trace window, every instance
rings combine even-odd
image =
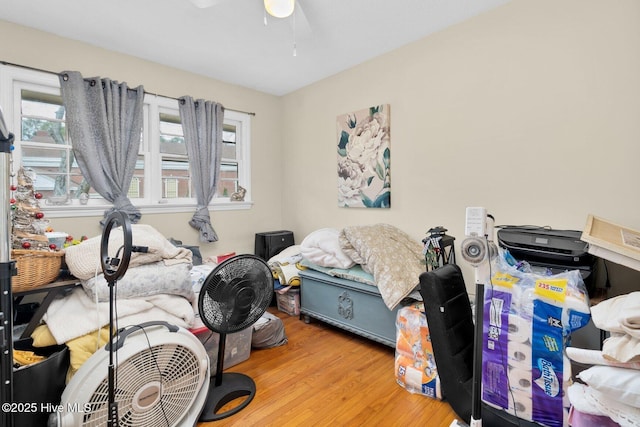
[[[37,175],[35,190],[43,194],[41,206],[49,216],[70,216],[102,213],[110,204],[97,193],[83,177],[74,155],[67,131],[65,109],[62,102],[58,75],[0,64],[0,101],[7,126],[15,135],[13,163],[16,170],[22,165],[33,169]],[[147,93],[144,102],[144,122],[138,159],[128,194],[133,204],[144,213],[159,213],[192,211],[196,201],[177,100]],[[217,192],[210,205],[212,209],[244,209],[250,207],[250,114],[225,110],[222,161]],[[246,189],[245,203],[230,202],[230,196],[241,186]],[[82,193],[88,194],[88,203],[80,204]]]
[[[177,178],[163,178],[163,198],[175,198],[179,197],[179,192],[178,188],[179,186]]]
[[[161,176],[163,183],[163,198],[168,199],[188,199],[192,197],[193,189],[184,135],[178,111],[171,111],[166,108],[161,108],[158,116],[159,122],[159,147],[161,162]],[[175,103],[177,108],[177,100]]]
[[[61,205],[69,203],[73,199],[78,199],[83,192],[88,194],[92,197],[100,197],[83,178],[72,151],[67,132],[65,120],[65,110],[62,104],[61,96],[57,93],[32,90],[29,85],[17,83],[14,90],[20,94],[20,125],[19,132],[14,132],[16,139],[21,142],[21,164],[32,169],[36,174],[35,190],[41,193],[47,204]]]
[[[223,148],[219,181],[217,192],[224,197],[229,197],[232,193],[237,191],[239,183],[238,174],[239,165],[237,153],[238,152],[236,143],[237,133],[237,124],[233,123],[223,125]]]

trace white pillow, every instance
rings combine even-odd
[[[348,269],[354,266],[355,262],[343,251],[339,241],[339,230],[330,228],[324,228],[313,231],[305,237],[300,246],[302,256],[309,261],[322,267]]]
[[[579,363],[591,365],[599,365],[612,366],[640,370],[640,362],[619,362],[607,359],[603,356],[603,352],[600,350],[596,350],[573,347],[566,347],[566,355],[572,360]]]
[[[638,370],[606,366],[593,366],[579,373],[577,377],[594,389],[604,394],[609,398],[623,403],[636,408],[640,408],[640,371]]]
[[[604,412],[599,409],[597,405],[594,405],[588,400],[587,395],[590,389],[584,384],[577,382],[575,382],[566,389],[571,406],[582,413],[600,416],[607,416]]]
[[[603,393],[596,390],[590,387],[585,387],[585,400],[594,407],[615,422],[624,427],[635,427],[640,426],[640,409],[625,404],[616,400],[610,398]]]

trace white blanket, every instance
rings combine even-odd
[[[109,323],[109,302],[101,302],[97,304],[89,298],[81,287],[76,287],[70,294],[52,302],[43,318],[50,330],[57,343],[62,344],[70,340],[95,331]],[[195,315],[191,303],[181,296],[159,294],[140,298],[118,299],[116,303],[118,319],[118,327],[134,325],[149,321],[165,321],[184,328],[190,328],[193,324]]]
[[[174,265],[180,263],[192,264],[192,253],[188,248],[174,246],[166,237],[149,225],[141,224],[132,224],[132,245],[148,247],[148,253],[132,253],[129,265],[131,267],[162,261],[166,265]],[[80,244],[67,247],[65,251],[65,260],[72,275],[83,280],[88,280],[101,272],[101,244],[102,236],[96,236],[84,241]],[[109,238],[109,256],[114,256],[123,244],[123,233],[119,227],[113,229]]]
[[[605,358],[621,362],[640,362],[640,292],[637,291],[607,299],[591,307],[592,320],[597,328],[611,332],[611,336],[603,343],[603,354]]]
[[[154,263],[141,265],[136,267],[129,268],[123,277],[119,279],[116,286],[118,299],[134,298],[158,294],[178,295],[193,301],[195,296],[191,281],[190,264],[166,265],[161,261]],[[97,291],[99,302],[109,302],[109,284],[102,273],[95,277],[80,282],[89,297],[94,300]]]
[[[301,280],[298,273],[305,268],[300,265],[302,258],[299,245],[293,245],[285,249],[268,260],[268,264],[272,271],[274,278],[278,280],[282,286],[288,287],[295,286],[300,286]]]
[[[355,262],[342,250],[339,239],[340,231],[336,229],[328,228],[323,228],[314,231],[305,237],[300,246],[300,252],[303,257],[312,263],[322,267],[348,269],[354,266]]]

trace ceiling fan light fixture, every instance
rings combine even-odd
[[[278,18],[285,18],[289,16],[293,13],[295,5],[295,0],[264,0],[264,6],[266,11],[272,16]]]

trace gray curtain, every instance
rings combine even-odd
[[[221,104],[209,101],[199,100],[195,102],[191,97],[185,96],[179,99],[179,110],[184,133],[186,147],[197,199],[197,209],[189,223],[194,228],[199,230],[200,242],[218,242],[218,237],[211,223],[208,205],[216,192],[220,170],[222,150],[222,132],[224,113],[224,108]]]
[[[128,215],[132,223],[138,222],[141,216],[140,210],[133,206],[127,195],[134,172],[140,144],[143,120],[143,106],[144,90],[142,86],[130,90],[126,83],[119,83],[106,78],[92,78],[84,79],[79,72],[67,71],[60,74],[61,92],[66,111],[68,128],[74,153],[82,174],[96,191],[114,206],[105,212],[102,225],[112,211],[123,211]]]

